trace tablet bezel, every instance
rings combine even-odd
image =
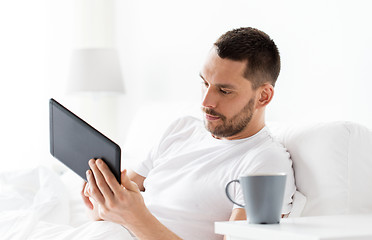
[[[80,176],[87,182],[86,172],[89,168],[88,161],[93,158],[97,159],[100,158],[105,161],[119,183],[120,183],[121,165],[121,150],[120,146],[107,137],[75,114],[58,102],[52,98],[51,98],[49,102],[50,133],[50,154],[57,159]],[[68,145],[64,139],[58,139],[59,144],[56,144],[56,124],[62,124],[55,121],[54,110],[56,108],[67,117],[74,121],[75,126],[79,127],[78,131],[73,131],[67,126],[58,125],[59,131],[65,130],[64,135],[70,131],[69,135],[78,132],[88,133],[95,138],[103,143],[105,146],[101,145],[89,146],[90,147],[94,147],[94,151],[99,153],[93,156],[90,152],[81,152],[88,147],[86,146],[82,147],[77,151],[75,150],[74,154],[80,156],[79,159],[67,159],[66,155],[71,155],[71,153],[66,153],[67,149],[61,150],[65,147],[64,144]],[[76,166],[76,161],[79,161],[78,166]],[[85,142],[81,142],[81,144],[86,144]],[[59,147],[58,151],[55,150]],[[106,157],[108,156],[114,156],[112,157]],[[109,149],[109,152],[106,150]]]

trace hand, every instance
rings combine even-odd
[[[149,214],[150,214],[144,203],[143,199],[137,184],[131,181],[128,176],[125,169],[121,174],[121,186],[118,182],[106,164],[100,159],[96,160],[92,159],[88,162],[91,169],[87,171],[87,177],[89,185],[89,195],[98,203],[98,216],[103,219],[121,224],[129,229],[131,226],[141,224],[141,219]],[[88,207],[89,203],[85,203]]]
[[[83,187],[81,192],[81,196],[85,205],[88,207],[87,212],[88,215],[90,219],[97,221],[99,221],[104,220],[98,216],[98,206],[97,202],[90,198],[90,191],[89,184],[86,182],[84,182]]]
[[[121,185],[119,184],[114,176],[105,163],[100,159],[96,160],[92,159],[88,162],[91,169],[87,171],[87,177],[89,185],[89,194],[98,204],[98,214],[102,219],[118,223],[122,225],[132,232],[138,239],[149,240],[178,240],[182,239],[164,226],[159,220],[154,217],[146,207],[138,186],[135,182],[131,181],[128,176],[126,170],[123,171],[121,175]]]
[[[89,184],[86,183],[88,182],[84,182],[81,193],[81,196],[85,205],[91,210],[93,210],[93,203],[90,201],[89,196],[90,198],[89,189]]]

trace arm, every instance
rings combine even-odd
[[[144,181],[146,178],[142,176],[131,170],[128,170],[127,173],[128,176],[131,181],[135,182],[138,186],[138,187],[140,190],[141,191],[145,191],[145,189],[143,185]]]
[[[232,212],[231,216],[230,217],[229,221],[234,221],[245,220],[247,219],[245,209],[243,208],[235,208]],[[226,240],[226,236],[224,236],[224,240]]]
[[[124,170],[121,176],[121,186],[117,181],[107,166],[102,160],[98,159],[97,161],[93,160],[88,161],[92,170],[87,170],[87,180],[88,178],[90,196],[98,203],[98,216],[103,219],[108,221],[115,222],[122,225],[128,229],[140,239],[155,239],[153,240],[161,239],[166,240],[181,239],[162,224],[152,215],[145,205],[139,189],[143,189],[143,177],[133,172],[128,173]],[[133,182],[129,177],[129,175],[134,180]]]
[[[231,216],[230,217],[229,221],[234,221],[245,220],[247,219],[245,209],[243,208],[235,208],[232,212]]]

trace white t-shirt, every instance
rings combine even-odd
[[[214,234],[214,221],[228,221],[233,209],[238,207],[229,201],[225,194],[225,186],[230,180],[237,179],[241,176],[254,173],[262,173],[283,172],[287,173],[287,184],[282,213],[289,213],[291,209],[292,197],[295,191],[292,163],[289,154],[283,146],[275,141],[266,127],[251,137],[237,140],[222,140],[216,139],[206,130],[202,121],[193,117],[184,117],[172,124],[156,147],[151,151],[146,159],[133,169],[137,173],[145,177],[144,185],[145,191],[143,195],[146,205],[155,217],[171,230],[184,239],[222,239],[223,235]],[[239,203],[244,203],[243,195],[238,184],[232,184],[231,196]]]

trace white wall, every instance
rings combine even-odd
[[[207,52],[218,36],[231,29],[243,26],[254,26],[266,32],[277,42],[282,58],[282,69],[276,89],[275,98],[268,110],[268,120],[291,121],[314,121],[351,120],[372,127],[372,97],[369,93],[372,86],[369,70],[372,66],[370,58],[372,52],[371,3],[367,1],[271,1],[253,0],[235,1],[197,0],[183,1],[161,0],[125,1],[116,1],[116,45],[120,52],[127,95],[119,99],[121,110],[119,120],[124,122],[123,134],[136,108],[151,102],[197,102],[200,98],[200,81],[198,74]],[[65,95],[66,80],[68,75],[69,58],[73,48],[74,15],[73,10],[73,0],[0,1],[0,77],[2,93],[0,97],[1,120],[0,128],[1,170],[32,166],[50,161],[48,137],[48,98],[53,97],[66,103],[72,103],[71,98]],[[111,130],[110,126],[103,126],[103,132]],[[116,136],[121,144],[124,136]]]
[[[47,88],[45,63],[46,65],[47,46],[49,37],[46,31],[47,24],[46,5],[44,0],[27,1],[25,0],[16,0],[12,1],[0,1],[0,87],[1,91],[0,98],[0,108],[1,112],[0,119],[0,171],[13,169],[36,164],[47,155],[49,148],[47,144],[48,138],[47,126],[48,122],[47,115],[47,102],[43,102],[46,96]]]
[[[118,43],[124,60],[123,67],[130,86],[140,99],[172,101],[177,100],[192,100],[199,99],[199,82],[198,74],[206,53],[219,35],[230,29],[245,26],[256,27],[268,33],[275,41],[280,49],[282,60],[282,70],[277,84],[275,97],[268,112],[268,120],[293,121],[351,120],[372,126],[372,98],[368,92],[372,87],[370,71],[372,64],[370,57],[372,53],[372,16],[370,12],[372,5],[370,1],[235,1],[166,1],[120,1],[118,8],[119,18],[118,23],[119,39]]]

